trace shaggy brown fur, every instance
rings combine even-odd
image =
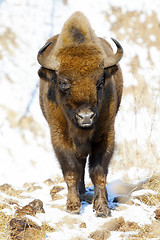
[[[62,169],[63,175],[68,187],[67,210],[74,213],[79,213],[80,209],[80,203],[79,194],[85,193],[84,176],[84,171],[87,157],[89,154],[89,166],[90,176],[94,185],[95,191],[93,207],[96,212],[97,216],[105,216],[109,215],[109,210],[107,202],[106,181],[108,166],[114,150],[114,123],[121,99],[123,81],[120,66],[116,64],[122,56],[120,52],[116,56],[116,61],[111,47],[108,42],[96,36],[88,21],[82,13],[77,12],[65,23],[60,35],[57,35],[48,40],[46,45],[41,49],[38,55],[38,60],[42,66],[39,71],[40,80],[40,104],[44,115],[48,123],[50,128],[52,144]]]

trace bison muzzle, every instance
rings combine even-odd
[[[79,213],[81,204],[79,195],[85,193],[84,174],[87,156],[89,163],[89,171],[91,179],[94,185],[94,195],[93,208],[96,212],[96,215],[104,217],[109,215],[110,211],[108,206],[106,186],[106,179],[108,171],[108,166],[114,150],[114,140],[115,136],[114,127],[115,118],[121,101],[123,81],[120,67],[118,63],[123,55],[123,49],[116,39],[112,39],[117,48],[117,52],[114,54],[110,44],[105,40],[96,36],[87,19],[81,12],[76,12],[66,21],[60,34],[52,37],[47,42],[40,50],[38,54],[38,61],[41,66],[38,73],[40,77],[40,103],[43,114],[47,121],[50,128],[51,138],[53,147],[61,167],[65,181],[68,187],[67,210],[72,213]]]

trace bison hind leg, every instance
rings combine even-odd
[[[81,167],[81,172],[78,185],[79,194],[82,195],[80,194],[85,194],[86,191],[85,186],[84,175],[85,177],[85,171],[86,159],[82,159],[80,160],[81,164],[82,168]]]
[[[85,194],[86,190],[85,188],[85,184],[81,182],[79,184],[79,193],[80,195]]]

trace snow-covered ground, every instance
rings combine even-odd
[[[159,138],[160,126],[159,122],[160,116],[160,77],[159,73],[160,51],[160,13],[160,1],[142,0],[129,1],[125,0],[44,0],[0,0],[0,7],[0,164],[0,185],[10,184],[16,189],[24,189],[24,183],[34,183],[41,188],[27,193],[24,199],[16,199],[21,207],[36,198],[40,199],[44,202],[45,214],[40,213],[35,216],[43,223],[44,221],[57,230],[46,234],[46,239],[88,239],[89,235],[111,219],[97,219],[92,211],[92,204],[83,203],[80,216],[71,215],[65,212],[66,190],[66,185],[61,179],[62,175],[50,142],[49,130],[40,110],[38,98],[38,77],[37,72],[39,67],[36,57],[38,51],[49,37],[59,33],[66,19],[75,11],[82,11],[88,18],[97,35],[106,38],[112,45],[111,37],[118,39],[124,48],[124,56],[121,63],[124,79],[124,92],[121,107],[116,120],[116,148],[110,168],[108,178],[109,184],[114,180],[121,179],[129,183],[136,183],[149,177],[153,174],[159,174],[160,158]],[[129,207],[125,206],[123,211],[112,210],[112,218],[123,216],[125,221],[133,221],[140,225],[150,224],[154,217],[153,208],[138,203]],[[55,183],[65,188],[61,191],[62,199],[55,202],[51,200],[50,191]],[[115,232],[110,235],[110,239],[121,239],[122,232]],[[53,185],[48,185],[43,182],[48,179],[53,179]],[[86,228],[79,228],[81,222],[86,222]],[[90,179],[86,174],[86,182],[90,187]],[[7,199],[7,195],[0,192],[2,199]],[[110,187],[110,198],[113,199],[113,192]],[[54,203],[62,208],[53,207]],[[14,207],[11,214],[14,214]]]

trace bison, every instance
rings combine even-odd
[[[64,178],[68,188],[68,193],[66,207],[68,212],[75,213],[80,213],[80,194],[85,194],[85,187],[84,178],[86,161],[88,156],[90,178],[94,185],[94,193],[93,208],[98,216],[105,217],[109,215],[110,211],[108,206],[106,186],[106,178],[108,171],[108,166],[114,150],[115,133],[114,126],[115,118],[121,101],[123,81],[121,70],[118,63],[123,55],[123,50],[118,41],[112,38],[117,48],[115,55],[110,45],[104,38],[98,38],[92,29],[88,19],[80,12],[75,12],[65,23],[60,34],[52,37],[47,42],[38,52],[38,61],[41,66],[38,72],[40,79],[40,105],[44,116],[49,126],[51,135],[51,139],[54,150],[61,167]]]

